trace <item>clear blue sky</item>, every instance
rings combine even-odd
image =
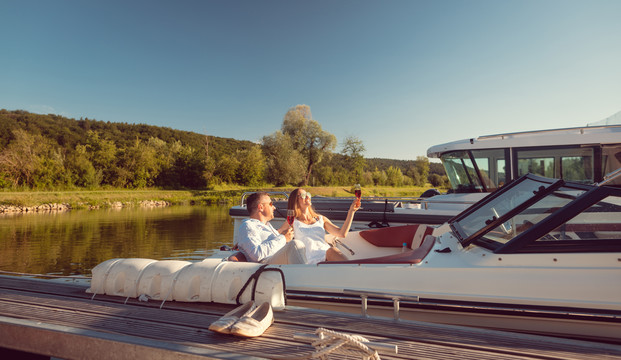
[[[341,142],[347,136],[358,136],[366,146],[365,156],[413,160],[433,145],[481,135],[548,128],[581,126],[608,117],[621,109],[621,1],[586,0],[396,1],[335,0],[327,1],[230,1],[4,0],[0,2],[0,108],[115,122],[150,124],[255,142],[279,129],[287,109],[300,103],[309,105],[315,119]]]

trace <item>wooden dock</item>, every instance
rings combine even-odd
[[[289,308],[275,313],[275,322],[261,337],[249,339],[212,333],[207,326],[235,306],[218,304],[167,302],[161,310],[159,301],[140,302],[131,298],[124,304],[125,298],[98,295],[91,301],[91,295],[85,293],[86,286],[70,283],[0,276],[0,347],[7,351],[20,351],[65,359],[224,359],[298,359],[311,355],[315,349],[308,343],[294,339],[294,334],[300,333],[313,334],[318,327],[363,336],[373,342],[398,346],[397,354],[381,354],[381,359],[506,359],[510,360],[525,359],[621,359],[621,345],[608,344],[409,321],[398,321],[299,308]],[[351,356],[331,354],[329,359],[353,359]]]

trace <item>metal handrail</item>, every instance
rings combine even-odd
[[[395,294],[379,292],[354,290],[348,289],[344,289],[343,293],[347,295],[356,295],[360,296],[361,300],[361,309],[363,317],[367,317],[368,304],[367,303],[368,298],[374,298],[393,299],[393,315],[395,320],[398,321],[400,314],[400,301],[403,300],[418,302],[420,301],[420,297],[411,295]]]
[[[391,202],[405,202],[420,203],[426,210],[429,204],[444,204],[467,205],[471,205],[477,202],[475,201],[458,201],[454,200],[450,201],[445,201],[433,200],[432,198],[412,197],[362,197],[362,201],[385,201],[387,200]],[[329,201],[334,200],[352,201],[352,197],[331,197],[317,196],[313,198],[318,201],[325,200]],[[255,190],[250,192],[243,192],[241,199],[240,206],[245,206],[246,197],[256,192]],[[275,194],[282,195],[287,201],[290,195],[283,191],[265,191],[269,194]]]
[[[621,176],[621,168],[619,168],[609,173],[604,176],[604,180],[596,184],[598,187],[604,185],[609,182],[610,182],[620,176]]]

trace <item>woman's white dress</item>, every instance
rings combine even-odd
[[[295,239],[303,242],[306,248],[306,256],[308,264],[317,264],[318,262],[325,261],[326,257],[326,252],[330,247],[325,241],[325,236],[326,232],[324,228],[324,220],[322,216],[319,216],[318,220],[314,223],[309,225],[295,219],[293,224],[294,232],[294,237]]]

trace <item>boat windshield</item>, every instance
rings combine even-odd
[[[600,240],[613,240],[619,243],[621,242],[621,216],[618,215],[621,210],[621,197],[611,195],[601,200],[573,218],[536,241],[540,243],[556,240],[570,240],[573,242],[585,240],[589,241]]]
[[[543,182],[530,178],[525,178],[514,183],[504,191],[496,193],[486,201],[481,202],[469,211],[458,217],[452,224],[463,243],[470,242],[475,235],[479,234],[487,228],[491,223],[535,197],[538,194],[554,184],[554,182]],[[500,226],[505,234],[513,231],[510,223],[504,223]]]
[[[536,224],[543,221],[556,211],[586,192],[587,191],[566,187],[560,187],[560,188],[539,199],[533,204],[512,216],[506,221],[482,236],[482,239],[502,244],[504,244],[531,228]]]
[[[621,246],[621,191],[613,187],[601,187],[585,185],[575,182],[544,178],[528,174],[488,196],[450,221],[451,228],[464,247],[474,244],[484,247],[498,253],[531,252],[620,251]]]
[[[453,192],[460,193],[483,192],[490,192],[495,190],[504,184],[506,180],[506,162],[505,151],[502,149],[488,149],[484,150],[462,151],[456,151],[443,154],[441,158],[451,185]]]

